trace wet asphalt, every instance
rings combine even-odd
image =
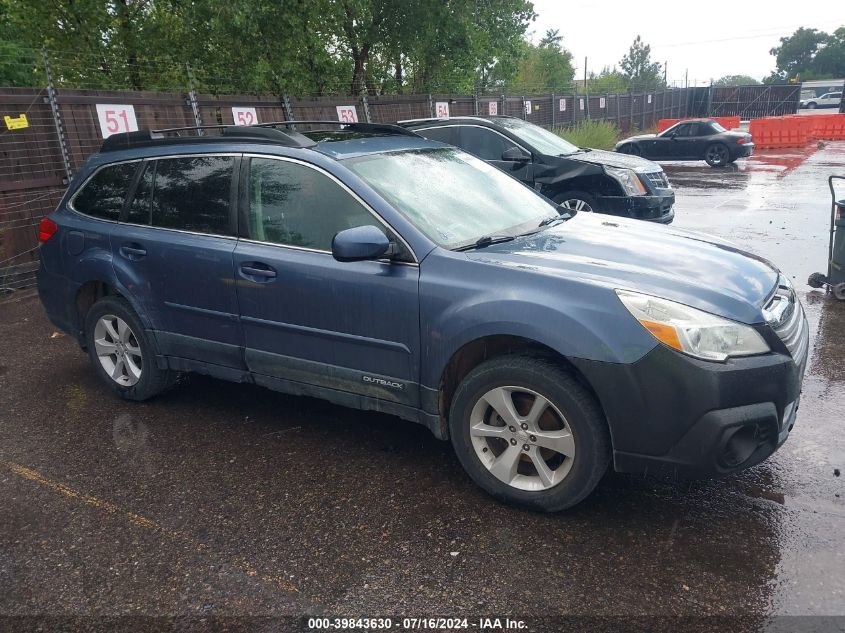
[[[86,357],[69,337],[57,335],[32,292],[0,300],[0,630],[25,630],[34,621],[10,616],[48,616],[44,630],[115,629],[111,616],[137,616],[138,630],[179,630],[207,622],[240,622],[245,630],[299,629],[301,615],[420,616],[585,616],[578,624],[602,630],[674,616],[674,631],[702,622],[705,630],[776,630],[779,615],[845,615],[845,478],[836,475],[845,464],[845,305],[805,286],[808,274],[825,268],[830,201],[826,176],[845,172],[845,143],[830,143],[822,149],[764,151],[730,169],[711,169],[701,162],[663,165],[677,191],[677,226],[720,235],[771,259],[793,278],[811,322],[811,354],[795,429],[787,442],[770,460],[744,473],[717,481],[676,482],[608,474],[591,497],[571,511],[555,515],[535,514],[495,503],[467,479],[450,449],[422,427],[382,414],[357,412],[312,399],[286,396],[256,387],[191,376],[166,395],[145,403],[123,402],[98,383]],[[724,627],[700,616],[744,616]],[[845,628],[842,619],[821,621],[824,631]]]

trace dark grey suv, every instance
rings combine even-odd
[[[658,164],[639,157],[586,148],[578,148],[552,132],[527,121],[507,116],[465,117],[404,121],[399,124],[424,137],[457,146],[498,167],[571,211],[604,213],[667,224],[673,221],[675,195],[662,169]]]

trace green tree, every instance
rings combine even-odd
[[[575,74],[571,53],[561,46],[562,38],[556,30],[548,30],[537,47],[525,42],[523,49],[523,56],[520,62],[512,84],[508,88],[525,94],[529,93],[570,90]]]
[[[621,73],[629,89],[633,91],[648,90],[664,87],[662,64],[651,61],[651,55],[650,45],[644,44],[638,34],[626,55],[621,59],[620,64]]]
[[[845,27],[840,27],[831,34],[815,29],[809,29],[801,27],[789,36],[780,38],[780,45],[769,50],[776,60],[776,70],[766,79],[766,83],[781,82],[798,78],[802,80],[838,78],[845,75]]]
[[[628,86],[626,79],[616,68],[605,67],[599,74],[590,73],[588,79],[588,86],[589,92],[600,93],[612,93],[623,92],[627,90]]]
[[[759,81],[747,75],[726,75],[712,82],[712,85],[718,87],[726,87],[750,85],[760,85]]]
[[[5,3],[0,2],[0,86],[32,86],[37,85],[41,72],[39,55],[36,50],[25,46],[23,38],[18,26],[10,20],[7,7]]]

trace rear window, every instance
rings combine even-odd
[[[87,183],[72,201],[72,207],[77,211],[86,215],[107,220],[118,221],[132,178],[139,163],[132,162],[107,166],[99,170]]]

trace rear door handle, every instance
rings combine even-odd
[[[240,265],[240,270],[243,276],[253,281],[260,282],[269,282],[276,278],[276,271],[269,266],[260,262],[246,262]]]
[[[128,243],[120,247],[119,251],[122,256],[132,261],[136,261],[146,256],[147,252],[140,244],[134,243]]]

